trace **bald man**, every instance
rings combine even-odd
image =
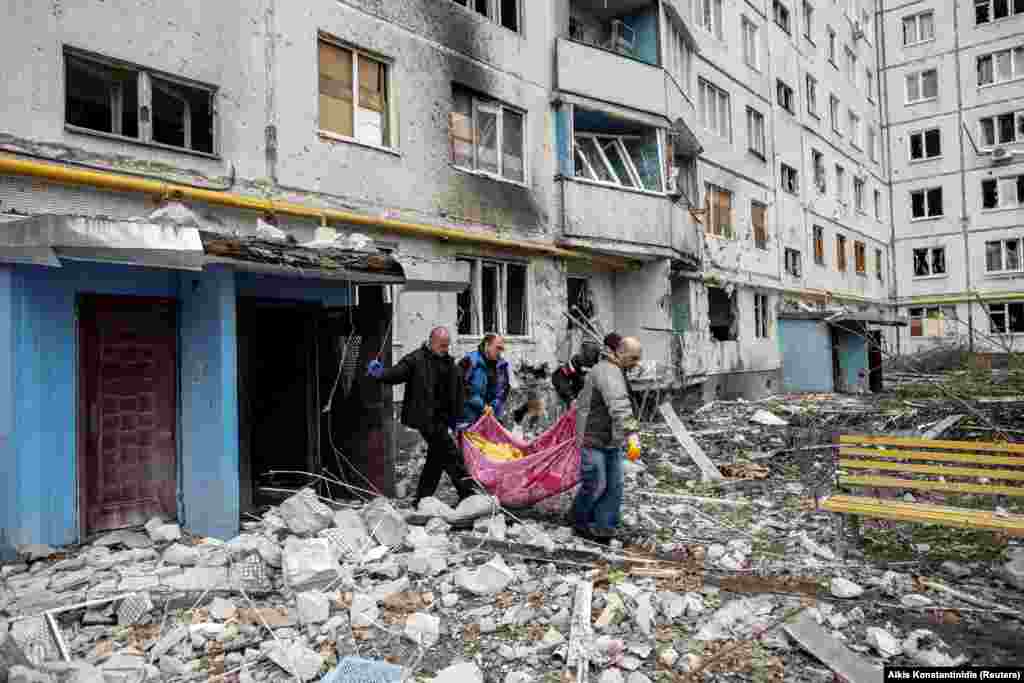
[[[419,500],[435,494],[443,473],[447,473],[461,500],[473,493],[472,482],[466,471],[462,457],[449,430],[453,430],[462,409],[462,381],[450,353],[450,334],[445,327],[436,327],[431,332],[428,340],[418,349],[404,356],[394,367],[386,370],[378,360],[369,363],[368,374],[386,384],[406,384],[401,417],[402,424],[419,431],[428,446],[426,462],[421,473],[415,496],[414,505],[418,506]]]
[[[623,464],[624,450],[630,437],[639,433],[639,423],[634,413],[625,372],[639,364],[642,356],[642,346],[634,336],[618,339],[614,351],[603,353],[603,358],[589,371],[577,402],[576,432],[581,441],[581,483],[573,507],[573,524],[576,535],[607,545],[613,537],[621,521],[621,509],[623,494]]]

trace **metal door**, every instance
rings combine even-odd
[[[109,297],[87,296],[79,300],[80,337],[79,400],[79,496],[85,532],[143,524],[153,516],[176,517],[176,487],[177,350],[175,304],[172,300],[137,297]]]

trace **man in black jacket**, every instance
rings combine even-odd
[[[428,341],[418,349],[406,355],[392,368],[386,369],[376,360],[369,363],[368,374],[386,384],[406,384],[401,417],[402,424],[419,431],[428,446],[426,461],[418,483],[414,504],[418,505],[420,499],[434,495],[444,472],[448,474],[461,500],[473,493],[472,483],[451,432],[462,409],[462,382],[453,359],[449,354],[451,336],[445,327],[437,327],[432,330]]]
[[[595,342],[585,341],[582,346],[580,352],[572,357],[568,363],[559,367],[552,375],[552,383],[559,397],[567,408],[576,398],[582,389],[588,371],[600,360],[600,348]]]

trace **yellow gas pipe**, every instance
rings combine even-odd
[[[280,202],[215,190],[204,190],[163,181],[151,180],[109,172],[96,171],[25,159],[0,154],[0,174],[36,177],[63,184],[84,185],[107,190],[152,194],[164,197],[168,196],[220,206],[336,222],[373,228],[411,236],[434,238],[447,241],[481,245],[516,251],[570,259],[590,261],[619,271],[627,268],[625,260],[586,254],[536,242],[507,239],[465,231],[360,214],[328,208],[315,208],[289,202]]]

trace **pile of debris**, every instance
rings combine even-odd
[[[997,553],[939,563],[923,552],[906,561],[874,561],[860,554],[841,556],[833,518],[817,510],[812,493],[832,454],[794,451],[790,435],[801,414],[769,403],[718,403],[680,421],[645,426],[643,461],[627,464],[626,546],[600,547],[574,537],[563,519],[569,495],[529,512],[504,510],[489,496],[473,496],[454,508],[438,499],[424,499],[416,512],[381,497],[362,504],[321,499],[313,489],[302,489],[228,540],[196,537],[159,519],[141,529],[116,531],[77,548],[21,547],[22,561],[0,568],[0,681],[98,683],[105,681],[399,681],[545,683],[561,680],[563,671],[592,670],[600,683],[640,683],[730,672],[746,677],[831,681],[836,673],[852,683],[881,681],[880,663],[949,666],[964,662],[992,665],[1013,663],[1024,640],[1024,550],[1002,539]],[[816,411],[853,410],[849,398],[820,398]],[[777,465],[789,455],[813,463],[804,469]],[[809,412],[811,404],[792,401],[789,407]],[[927,546],[911,537],[901,545]]]

